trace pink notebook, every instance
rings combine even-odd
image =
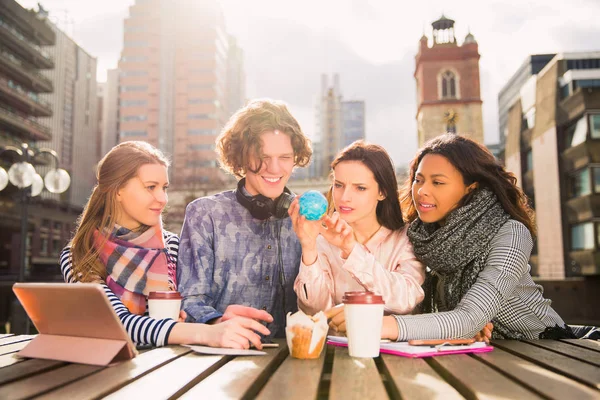
[[[390,354],[413,358],[419,358],[444,355],[452,354],[479,353],[489,352],[493,350],[492,346],[488,345],[484,342],[476,342],[470,345],[462,345],[426,346],[413,346],[408,344],[408,342],[381,342],[380,349],[381,353],[385,353]],[[328,336],[327,344],[343,347],[348,347],[348,341],[346,337]]]

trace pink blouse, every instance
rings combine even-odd
[[[310,267],[301,262],[300,269],[293,288],[298,296],[298,307],[310,315],[330,308],[342,302],[342,297],[346,291],[369,290],[383,296],[386,312],[397,314],[408,314],[423,300],[424,294],[421,287],[425,277],[425,268],[414,256],[412,246],[406,234],[406,228],[398,231],[392,231],[382,226],[370,240],[364,245],[357,244],[346,260],[341,257],[341,250],[331,245],[321,235],[317,239],[318,259]]]

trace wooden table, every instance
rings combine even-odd
[[[199,355],[184,347],[172,346],[145,351],[134,359],[108,368],[36,359],[22,360],[14,355],[31,340],[31,336],[0,335],[0,399],[40,398],[45,399],[163,399],[180,398],[187,399],[212,398],[307,399],[315,398],[348,399],[379,399],[392,398],[415,399],[492,399],[600,399],[600,343],[588,340],[538,341],[495,341],[495,351],[474,355],[447,355],[425,359],[412,359],[388,355],[372,359],[357,359],[349,357],[347,349],[329,346],[318,360],[299,360],[291,358],[283,340],[278,349],[267,349],[267,356],[240,357]]]

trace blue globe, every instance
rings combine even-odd
[[[300,215],[304,216],[307,220],[314,221],[318,220],[326,213],[328,205],[327,200],[321,193],[315,190],[310,190],[301,195],[299,199]]]

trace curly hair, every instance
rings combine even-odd
[[[262,160],[254,170],[250,165],[250,157],[255,156],[260,160],[262,155],[262,142],[260,136],[264,132],[277,130],[289,135],[294,152],[294,165],[302,167],[306,166],[310,161],[312,155],[311,142],[302,131],[299,124],[289,111],[285,103],[268,99],[258,99],[250,102],[244,107],[237,111],[230,119],[216,140],[216,149],[220,165],[224,170],[240,178],[244,177],[248,171],[256,173],[262,168]]]
[[[461,174],[465,185],[470,185],[476,181],[478,188],[487,188],[493,191],[507,213],[514,219],[524,224],[534,237],[536,233],[534,210],[529,205],[528,198],[518,186],[516,177],[505,169],[489,151],[486,147],[468,138],[452,134],[444,134],[433,139],[426,143],[424,147],[418,150],[417,154],[410,164],[409,175],[401,191],[400,199],[405,220],[410,223],[417,219],[418,215],[412,199],[412,185],[420,162],[428,154],[436,154],[445,157]],[[475,193],[475,190],[463,197],[459,203],[458,207],[468,204]]]

